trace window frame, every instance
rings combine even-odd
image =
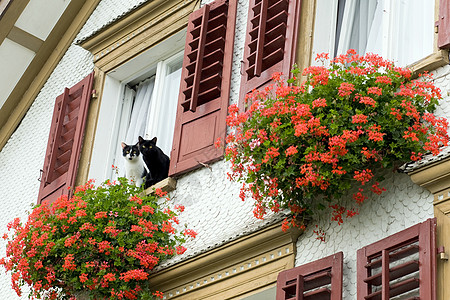
[[[82,46],[94,55],[94,63],[101,72],[102,82],[98,92],[102,102],[104,97],[103,92],[104,88],[108,83],[106,74],[160,42],[164,38],[186,29],[190,15],[201,2],[194,0],[178,0],[170,3],[162,0],[156,0],[145,4],[116,23],[114,23],[81,42]],[[166,155],[171,156],[171,165],[169,171],[169,176],[179,176],[187,172],[223,158],[224,149],[216,149],[214,143],[219,136],[226,137],[226,117],[230,90],[231,66],[234,44],[234,35],[237,1],[229,0],[229,18],[227,18],[227,28],[225,48],[227,63],[223,63],[221,97],[220,109],[216,112],[217,116],[209,114],[211,121],[214,116],[216,125],[213,130],[209,130],[208,134],[213,133],[214,137],[207,137],[209,145],[205,146],[200,144],[197,153],[190,153],[193,147],[187,141],[196,139],[198,137],[182,139],[174,135],[174,140],[171,153]],[[83,148],[87,157],[90,157],[90,165],[84,173],[90,175],[88,177],[107,178],[105,174],[96,175],[103,172],[93,168],[92,164],[101,165],[101,163],[92,159],[93,153],[92,144]],[[204,5],[214,7],[219,5],[217,0]],[[181,130],[179,125],[175,125],[175,135]],[[97,110],[101,110],[103,105],[97,104]],[[94,140],[97,144],[97,137],[101,138],[97,133]],[[180,118],[177,111],[177,123]],[[203,128],[211,128],[211,124]],[[207,117],[207,111],[203,117]],[[96,157],[102,157],[96,153]],[[205,109],[201,108],[200,113]]]
[[[102,93],[103,98],[108,99],[107,105],[102,105],[99,112],[96,133],[96,137],[92,145],[92,155],[88,178],[94,178],[98,180],[115,179],[117,175],[111,166],[123,165],[118,161],[121,157],[121,150],[120,143],[125,137],[127,124],[130,116],[126,117],[131,113],[131,103],[123,98],[130,97],[125,86],[131,82],[135,83],[139,82],[139,78],[144,79],[150,73],[155,73],[158,78],[164,75],[156,73],[159,65],[165,67],[177,60],[182,60],[184,42],[180,42],[185,34],[185,30],[181,31],[142,53],[142,56],[138,56],[135,60],[131,60],[108,73],[104,74],[105,82]],[[171,47],[172,51],[165,53],[159,49]],[[151,126],[155,124],[146,123],[146,135]],[[122,176],[124,170],[119,170],[119,175]],[[134,69],[136,65],[140,66],[138,70]],[[157,105],[154,100],[151,105]],[[164,154],[169,156],[170,152]],[[152,93],[152,98],[156,96]],[[154,137],[147,136],[150,139]],[[156,52],[157,55],[151,54]]]
[[[107,74],[156,45],[161,41],[186,29],[189,14],[199,7],[200,2],[196,0],[177,0],[171,1],[156,0],[145,2],[119,19],[114,21],[76,42],[80,46],[92,53],[96,75],[95,80],[95,90],[96,100],[91,103],[88,114],[88,121],[86,134],[88,137],[83,145],[77,180],[78,185],[91,178],[107,178],[110,166],[106,166],[106,155],[95,155],[101,161],[96,161],[93,156],[94,142],[111,146],[110,139],[106,139],[98,134],[97,127],[99,116],[104,107],[112,108],[118,101],[115,96],[104,92],[113,81],[107,78]],[[175,182],[169,179],[160,187],[164,189],[173,190]],[[102,167],[97,169],[94,165]],[[184,45],[184,38],[181,43]]]

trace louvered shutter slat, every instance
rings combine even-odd
[[[330,299],[331,291],[327,288],[322,288],[304,294],[303,299],[306,300],[328,300]]]
[[[390,269],[389,272],[389,277],[392,281],[393,280],[418,271],[419,269],[419,261],[417,260],[412,260]],[[381,273],[379,273],[364,279],[364,282],[368,283],[375,286],[379,286],[382,284],[381,279]]]
[[[72,187],[75,183],[76,173],[78,166],[88,107],[92,88],[94,74],[93,72],[80,82],[71,88],[65,88],[64,93],[57,97],[52,120],[47,147],[38,199],[38,203],[42,203],[45,199],[52,203],[58,197],[64,194],[68,194],[68,187]]]
[[[331,273],[329,270],[325,270],[325,271],[309,276],[305,279],[304,286],[306,290],[316,289],[317,288],[331,283]]]
[[[244,50],[244,62],[242,68],[243,75],[241,80],[240,101],[240,106],[243,110],[246,104],[243,102],[246,94],[254,89],[262,88],[270,82],[272,74],[276,72],[281,72],[288,75],[294,63],[297,42],[298,22],[300,15],[300,0],[251,0],[249,4],[249,19],[247,27],[246,42]]]
[[[214,143],[219,137],[224,140],[226,132],[226,119],[230,88],[231,66],[234,41],[234,35],[237,1],[217,0],[204,6],[190,15],[188,23],[185,52],[183,63],[179,97],[169,173],[169,176],[177,176],[186,172],[217,160],[223,158],[223,149],[216,149]]]
[[[53,117],[54,121],[50,130],[50,134],[47,151],[46,155],[47,161],[43,168],[44,172],[44,179],[43,183],[49,184],[55,181],[55,177],[52,171],[54,169],[57,162],[57,155],[59,140],[62,135],[63,125],[68,99],[69,101],[69,89],[65,87],[64,93],[57,98],[55,105],[55,111]],[[42,189],[42,183],[41,186]]]
[[[258,31],[256,43],[255,56],[254,76],[260,76],[263,69],[262,63],[264,52],[265,35],[266,29],[267,12],[268,6],[268,0],[262,0],[260,3],[259,15],[258,18],[259,22],[258,27]]]
[[[192,89],[189,110],[195,112],[197,105],[198,96],[199,92],[201,75],[200,73],[202,69],[203,63],[202,59],[204,55],[204,46],[206,42],[207,27],[207,23],[209,14],[209,6],[205,5],[202,9],[203,9],[203,13],[202,22],[200,28],[198,45],[196,58],[195,63],[194,77],[192,85]]]
[[[395,297],[415,289],[419,288],[419,279],[415,278],[411,278],[401,282],[394,284],[389,287],[389,297]],[[381,290],[364,297],[364,299],[371,300],[381,300],[382,298],[382,292]]]

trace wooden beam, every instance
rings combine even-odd
[[[11,3],[13,1],[11,0],[2,0],[4,1],[0,1],[0,20],[2,17],[6,12],[6,11]]]
[[[33,35],[15,26],[13,26],[7,37],[11,40],[36,53],[37,53],[44,42],[44,41]]]
[[[2,44],[5,38],[6,38],[16,22],[29,2],[31,0],[7,0],[3,8],[3,1],[0,1],[0,16],[0,45]]]

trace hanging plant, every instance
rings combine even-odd
[[[20,297],[22,286],[27,285],[31,288],[30,298],[47,299],[75,299],[74,295],[86,295],[92,299],[147,299],[162,298],[162,293],[153,290],[148,281],[149,272],[163,260],[184,252],[186,248],[181,245],[187,237],[195,237],[196,233],[188,228],[179,233],[175,228],[178,221],[177,214],[183,210],[183,206],[176,206],[174,211],[170,209],[168,203],[158,199],[166,194],[157,189],[156,194],[142,196],[142,189],[128,184],[126,178],[119,178],[117,183],[108,181],[97,187],[90,181],[75,189],[73,197],[62,196],[50,204],[37,205],[29,215],[26,223],[22,224],[18,218],[8,224],[8,230],[12,232],[9,237],[6,233],[3,238],[8,240],[6,256],[0,262],[11,274],[13,288]]]
[[[231,164],[230,180],[242,182],[240,197],[244,200],[250,195],[255,202],[254,215],[262,219],[269,210],[276,212],[282,209],[291,209],[293,220],[282,223],[284,230],[291,225],[302,226],[305,215],[309,216],[326,207],[332,207],[331,218],[341,224],[346,216],[350,217],[358,213],[358,207],[371,193],[380,194],[385,190],[379,183],[384,179],[375,175],[379,169],[395,168],[409,161],[418,161],[427,153],[438,154],[441,147],[448,145],[447,120],[433,115],[441,95],[439,89],[432,84],[430,76],[425,75],[416,80],[411,80],[411,70],[395,67],[393,63],[373,54],[359,56],[352,50],[330,61],[327,54],[318,55],[317,60],[322,61],[322,66],[310,66],[301,73],[308,79],[301,83],[296,78],[299,74],[298,68],[292,71],[293,77],[285,83],[281,74],[273,74],[274,83],[261,91],[254,91],[246,97],[247,106],[244,113],[235,105],[229,106],[228,125],[233,128],[226,141],[226,158]],[[353,198],[356,204],[351,207],[344,207],[341,197],[356,188]]]

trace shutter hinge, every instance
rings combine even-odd
[[[42,181],[42,177],[44,172],[41,168],[40,171],[40,175],[38,179],[39,183],[40,182]]]
[[[91,95],[91,99],[93,99],[93,100],[98,98],[98,95],[96,90],[94,90],[96,89],[92,90]]]
[[[445,248],[444,246],[440,246],[439,248],[438,246],[437,252],[439,256],[440,259],[443,260],[447,261],[449,258],[447,254],[445,252]]]

